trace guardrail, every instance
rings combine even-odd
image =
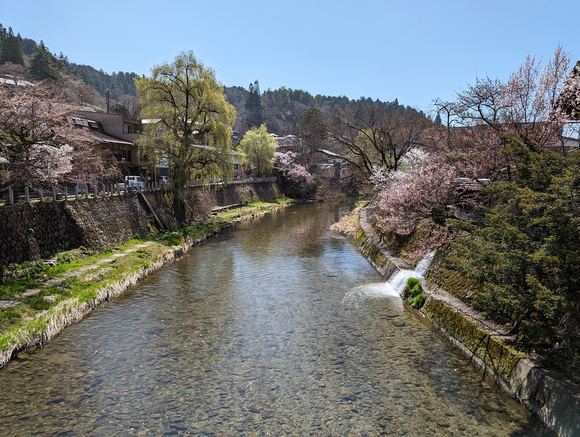
[[[147,183],[144,187],[130,188],[125,189],[123,184],[120,185],[116,184],[105,185],[101,184],[91,184],[87,185],[83,184],[69,185],[62,187],[54,187],[50,190],[34,190],[27,187],[20,189],[15,189],[9,188],[8,190],[0,191],[0,204],[5,204],[13,205],[19,203],[24,203],[68,201],[75,200],[93,198],[102,198],[116,196],[125,196],[140,192],[145,192],[165,190],[170,185],[154,182],[156,183]],[[236,184],[248,184],[268,182],[277,182],[277,177],[244,178],[235,178],[229,181],[222,181],[218,179],[192,180],[187,183],[187,187],[224,187]]]

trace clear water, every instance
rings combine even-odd
[[[552,435],[541,424],[473,368],[471,364],[408,309],[348,240],[331,234],[327,227],[338,219],[339,207],[310,205],[293,207],[221,234],[150,277],[122,297],[100,308],[81,323],[68,328],[42,349],[0,371],[0,435],[224,435],[264,436],[269,435],[373,436],[383,434],[402,435],[503,436]]]

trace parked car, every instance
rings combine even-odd
[[[480,179],[476,179],[476,181],[482,184],[488,184],[492,181],[490,179],[486,178],[478,178]]]
[[[125,189],[128,191],[133,191],[142,190],[146,187],[145,186],[143,179],[139,176],[126,176],[125,179]]]
[[[472,182],[469,178],[461,177],[455,179],[455,182],[460,183],[468,183]]]

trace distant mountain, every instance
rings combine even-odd
[[[391,102],[384,102],[363,97],[353,100],[343,96],[336,97],[320,95],[313,96],[307,91],[290,89],[285,87],[274,90],[269,89],[261,94],[261,117],[270,132],[274,132],[281,135],[297,134],[301,117],[308,108],[317,108],[323,113],[327,113],[337,106],[361,105],[365,106],[378,105],[386,109],[409,115],[422,113],[411,107],[399,104],[397,99]],[[228,101],[236,108],[237,114],[235,129],[242,134],[249,128],[248,120],[253,119],[249,114],[250,109],[246,104],[251,90],[236,86],[232,87],[225,87],[225,94]],[[257,81],[251,86],[255,87]]]
[[[105,91],[110,90],[109,106],[112,112],[122,113],[129,118],[137,118],[139,110],[136,100],[135,78],[139,77],[136,73],[116,72],[109,74],[88,65],[80,65],[69,61],[63,53],[53,55],[42,41],[38,43],[31,39],[22,37],[20,34],[14,35],[11,28],[6,29],[0,23],[0,70],[5,62],[22,64],[21,70],[31,74],[34,66],[36,72],[48,72],[50,78],[76,78],[76,83],[70,79],[65,80],[63,86],[70,88],[69,97],[80,98],[80,103],[86,103],[99,108],[106,108]],[[285,87],[260,93],[258,80],[247,89],[239,86],[225,86],[226,99],[236,108],[237,114],[235,130],[243,134],[250,126],[249,120],[260,120],[267,125],[269,131],[282,135],[297,134],[301,117],[308,108],[316,108],[325,114],[336,106],[361,105],[380,105],[387,109],[407,114],[420,112],[413,108],[399,104],[397,98],[392,102],[384,102],[362,97],[356,100],[352,100],[344,96],[339,97],[319,95],[313,96],[307,91],[290,89]],[[94,92],[86,93],[86,87],[90,87]],[[255,93],[250,100],[250,89]]]

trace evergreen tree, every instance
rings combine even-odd
[[[321,148],[327,136],[326,131],[326,126],[322,112],[316,108],[310,108],[303,113],[300,123],[300,134],[307,148],[308,153],[316,152],[316,149]]]
[[[249,93],[245,104],[245,108],[247,112],[247,116],[246,121],[250,128],[255,127],[261,126],[263,118],[262,109],[261,96],[259,84],[258,79],[254,83],[249,85]]]
[[[55,80],[59,78],[60,74],[58,67],[58,63],[45,46],[42,40],[40,45],[35,48],[31,60],[29,72],[34,78],[41,80],[50,79]]]
[[[477,287],[470,299],[473,306],[495,322],[510,325],[519,345],[527,351],[539,353],[553,363],[571,372],[577,372],[580,368],[580,278],[578,274],[580,267],[580,211],[577,204],[580,176],[580,154],[577,150],[566,156],[542,148],[525,136],[517,138],[504,135],[503,139],[508,145],[506,152],[519,158],[514,181],[492,183],[487,191],[498,204],[489,210],[485,226],[474,231],[473,236],[460,239],[455,245],[455,255],[448,257],[446,261],[474,283]]]
[[[37,45],[35,41],[31,39],[27,38],[23,38],[18,35],[18,38],[24,55],[30,57],[34,53],[34,49]]]
[[[22,65],[24,66],[24,58],[22,49],[20,45],[19,39],[15,36],[11,28],[9,28],[5,35],[2,38],[2,42],[0,46],[0,65],[9,62],[13,64]]]

